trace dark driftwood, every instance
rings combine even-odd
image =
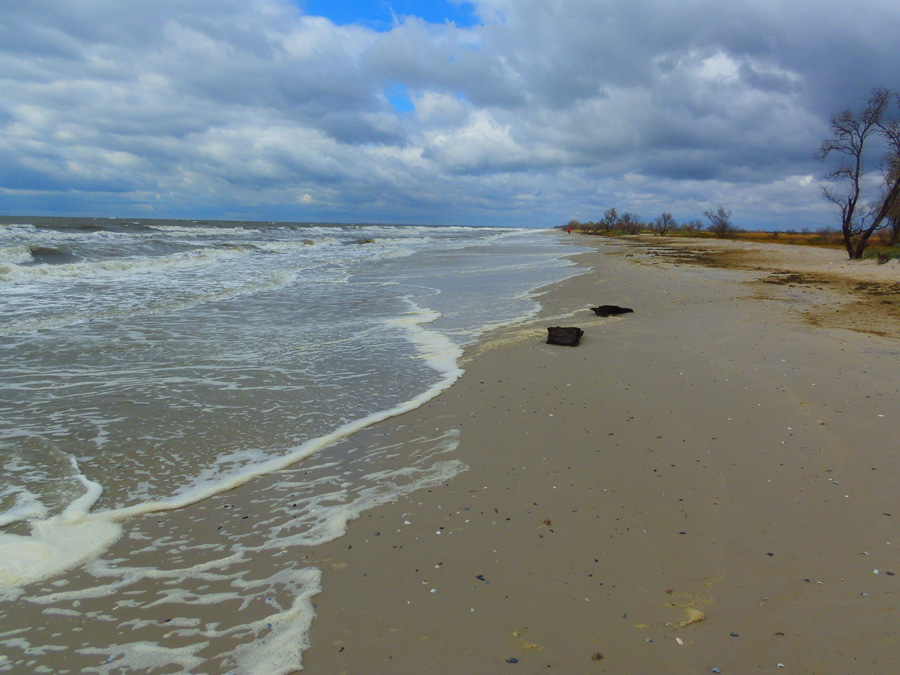
[[[575,327],[548,327],[548,335],[547,344],[554,344],[566,346],[578,346],[580,339],[584,333],[582,329]]]
[[[603,317],[614,316],[629,313],[633,313],[633,309],[611,305],[600,305],[600,306],[591,308],[597,316]]]

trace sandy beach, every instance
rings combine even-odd
[[[842,251],[730,242],[676,240],[653,237],[613,240],[571,236],[586,247],[576,260],[589,271],[546,290],[538,319],[491,334],[464,358],[465,375],[454,387],[421,409],[364,431],[403,448],[414,440],[458,431],[457,452],[469,469],[446,483],[363,513],[339,540],[309,549],[308,559],[324,571],[303,670],[309,673],[893,673],[900,670],[898,591],[900,587],[900,377],[899,266],[845,262]],[[546,327],[553,325],[579,326],[586,332],[578,348],[545,345]],[[596,318],[589,306],[619,303],[635,312],[614,318]]]

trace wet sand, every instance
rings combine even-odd
[[[719,242],[697,245],[655,237],[626,240],[577,238],[587,250],[577,260],[592,271],[550,288],[542,298],[543,312],[536,321],[495,332],[465,357],[466,374],[455,386],[423,408],[363,432],[398,444],[459,429],[458,457],[470,468],[444,485],[421,491],[361,514],[341,539],[309,549],[307,559],[322,568],[322,584],[303,668],[309,673],[892,673],[900,670],[900,597],[900,322],[895,319],[900,268],[858,263],[847,271],[841,251],[798,252],[788,247]],[[547,325],[580,326],[586,333],[578,348],[545,345]],[[602,320],[587,309],[600,303],[632,306],[634,313]]]

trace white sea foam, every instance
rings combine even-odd
[[[406,337],[416,348],[420,356],[431,367],[444,375],[444,380],[436,386],[442,391],[452,385],[463,373],[458,364],[462,354],[462,349],[445,335],[439,332],[424,327],[440,318],[440,313],[418,307],[412,299],[408,297],[404,301],[411,307],[410,313],[406,316],[386,321],[388,324],[402,329]]]
[[[170,235],[177,235],[181,237],[193,238],[216,237],[231,237],[247,231],[242,228],[213,226],[209,225],[196,225],[192,226],[174,225],[150,225],[149,227],[153,230]]]
[[[14,504],[5,509],[0,515],[0,528],[21,521],[46,518],[48,514],[47,508],[38,500],[36,496],[22,489],[16,489],[14,494],[10,491],[0,496],[8,499],[11,495],[14,499]]]
[[[3,235],[18,236],[24,236],[32,234],[39,230],[33,224],[27,223],[11,223],[4,225],[0,224],[0,231]]]
[[[284,608],[273,606],[273,611],[253,621],[236,623],[227,627],[220,628],[215,624],[198,625],[200,621],[174,620],[169,625],[170,630],[191,643],[182,647],[169,647],[159,643],[144,641],[81,648],[75,652],[106,658],[94,671],[100,673],[118,673],[130,669],[146,670],[152,668],[160,669],[177,665],[185,672],[203,667],[206,660],[198,654],[212,643],[228,637],[241,639],[239,645],[225,661],[235,668],[227,672],[251,675],[284,675],[295,671],[302,666],[302,653],[309,648],[309,629],[315,616],[312,598],[321,592],[321,572],[313,567],[297,570],[281,570],[270,577],[250,582],[232,581],[235,591],[228,599],[239,599],[238,591],[248,597],[268,592],[273,586],[283,587],[291,596],[291,604]],[[20,648],[29,647],[25,642]],[[177,595],[179,589],[171,589]]]
[[[137,671],[146,671],[152,668],[156,670],[177,665],[186,673],[203,665],[204,659],[197,653],[209,645],[208,641],[193,644],[183,647],[169,647],[149,642],[137,642],[111,645],[105,648],[85,647],[75,650],[79,654],[94,655],[100,657],[107,656],[106,660],[92,668],[93,672],[104,674]]]
[[[367,487],[358,488],[357,497],[348,500],[346,491],[326,492],[307,499],[296,519],[274,527],[265,543],[250,551],[270,551],[296,545],[314,546],[337,539],[345,534],[349,522],[357,518],[366,511],[380,504],[394,502],[405,494],[443,484],[469,468],[459,459],[433,460],[437,457],[451,454],[459,445],[459,430],[451,429],[435,438],[415,439],[408,444],[424,443],[431,449],[422,455],[425,459],[401,468],[369,472],[356,480]]]
[[[242,257],[253,252],[249,247],[234,246],[229,248],[206,248],[156,258],[120,258],[95,261],[58,264],[14,265],[0,267],[0,280],[11,282],[30,282],[63,278],[81,278],[112,275],[161,274],[172,270],[196,268],[210,266],[221,260]]]
[[[321,572],[313,567],[298,571],[285,571],[280,574],[286,579],[267,579],[266,584],[276,581],[286,582],[297,590],[291,606],[247,626],[241,626],[241,631],[249,629],[257,635],[257,639],[244,641],[234,652],[237,667],[236,672],[251,675],[285,675],[296,671],[302,661],[302,653],[309,648],[309,629],[315,616],[311,599],[321,591]]]
[[[164,296],[157,301],[130,307],[119,304],[112,306],[90,310],[84,306],[78,310],[53,316],[28,316],[24,318],[5,321],[0,320],[0,335],[10,335],[77,325],[100,320],[117,320],[163,313],[182,311],[204,304],[234,299],[289,286],[295,282],[297,272],[289,270],[282,270],[256,278],[252,278],[239,285],[228,287],[214,287],[193,292],[186,297],[172,299]]]
[[[0,248],[0,265],[16,265],[27,262],[32,261],[32,255],[30,247],[26,245],[16,245],[7,247]]]
[[[339,245],[341,241],[332,237],[324,237],[317,239],[305,239],[298,241],[252,241],[248,244],[260,250],[275,253],[289,253],[297,251],[305,251],[311,248],[320,248]]]
[[[0,588],[12,589],[54,576],[100,554],[121,535],[121,526],[111,519],[91,517],[89,510],[102,495],[102,486],[80,473],[76,460],[71,458],[72,467],[85,489],[84,494],[70,503],[62,513],[48,519],[35,519],[30,521],[32,529],[30,536],[5,533],[0,533]]]

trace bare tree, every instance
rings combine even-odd
[[[655,230],[660,235],[665,235],[668,231],[676,226],[676,222],[671,213],[664,212],[655,220]]]
[[[683,225],[684,230],[692,234],[702,229],[704,224],[698,219],[692,219]]]
[[[719,206],[716,211],[710,209],[703,213],[710,222],[708,230],[713,233],[719,238],[723,238],[729,234],[733,228],[731,221],[732,210],[726,210],[723,206]]]
[[[900,198],[895,199],[886,217],[887,222],[885,242],[889,247],[894,247],[900,239]],[[894,157],[894,161],[889,166],[886,175],[885,186],[889,186],[893,184],[900,175],[900,157]]]
[[[834,152],[840,155],[840,165],[825,175],[835,186],[822,188],[824,197],[839,207],[841,212],[841,228],[844,245],[851,260],[861,258],[873,233],[888,225],[886,221],[900,198],[900,172],[895,169],[900,161],[900,122],[896,119],[885,119],[893,95],[887,89],[877,88],[872,91],[863,111],[859,115],[848,109],[832,116],[830,126],[832,137],[823,143],[816,156],[821,162]],[[868,206],[860,204],[865,173],[864,153],[868,142],[874,136],[879,136],[886,142],[887,150],[882,186],[879,196]]]
[[[607,233],[608,233],[614,230],[617,224],[619,219],[617,211],[615,208],[609,208],[604,214],[603,220],[599,223]]]
[[[624,234],[631,235],[639,234],[643,230],[643,225],[637,215],[625,211],[619,219],[617,226]]]

